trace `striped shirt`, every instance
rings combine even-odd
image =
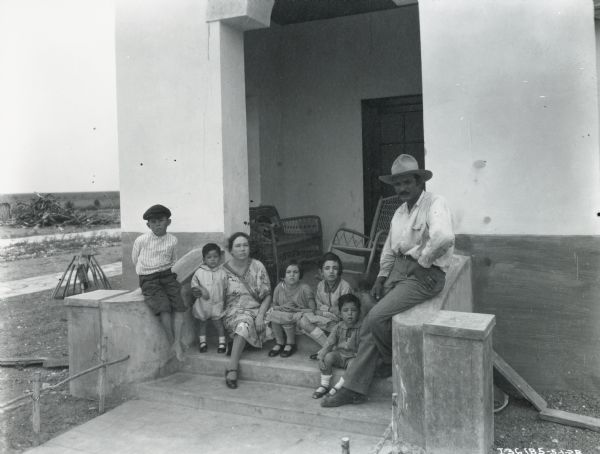
[[[388,277],[397,257],[403,255],[411,256],[422,266],[426,268],[436,265],[444,271],[448,270],[454,250],[454,237],[451,213],[442,197],[423,191],[417,202],[409,212],[406,202],[402,204],[396,211],[390,223],[390,230],[381,255],[379,276]]]
[[[134,243],[132,251],[132,259],[138,275],[146,275],[170,269],[177,260],[177,254],[176,249],[177,243],[177,239],[174,235],[167,233],[161,237],[157,236],[152,232],[148,232],[137,237]]]

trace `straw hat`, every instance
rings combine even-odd
[[[380,176],[379,179],[383,182],[389,184],[393,184],[402,177],[413,174],[419,175],[426,181],[432,178],[432,172],[428,170],[419,169],[417,161],[413,156],[405,154],[400,154],[393,163],[391,169],[391,174]]]

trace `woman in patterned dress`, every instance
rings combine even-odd
[[[227,275],[225,294],[225,305],[224,324],[229,337],[233,340],[228,367],[225,372],[225,380],[228,387],[233,389],[237,388],[238,368],[242,353],[247,342],[260,349],[265,338],[265,315],[271,304],[271,288],[267,272],[263,264],[257,260],[250,258],[249,236],[242,232],[236,232],[228,239],[228,249],[231,254],[232,258],[223,266]]]

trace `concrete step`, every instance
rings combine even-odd
[[[287,423],[297,424],[312,427],[340,431],[350,434],[363,434],[377,437],[381,436],[391,421],[391,398],[371,397],[365,403],[358,405],[349,405],[339,408],[324,408],[320,406],[320,400],[312,399],[310,390],[303,387],[243,380],[238,380],[239,388],[234,390],[227,388],[223,376],[217,377],[180,372],[158,380],[138,385],[138,398],[148,401],[172,404],[204,410],[228,413]]]
[[[26,453],[31,454],[96,454],[103,453],[156,454],[172,453],[183,454],[229,454],[233,453],[254,454],[325,454],[340,453],[341,438],[350,436],[350,452],[355,453],[369,453],[380,440],[381,434],[376,437],[342,431],[335,431],[325,427],[316,428],[221,412],[217,412],[142,400],[131,400],[104,414],[65,432]],[[388,442],[379,454],[390,454],[392,445]]]
[[[248,349],[243,353],[239,368],[240,379],[293,386],[314,389],[320,385],[320,374],[317,361],[309,360],[309,354],[318,351],[318,345],[311,340],[307,339],[315,345],[311,346],[307,341],[298,342],[299,350],[293,356],[286,358],[276,357],[272,358],[268,357],[268,352],[273,345],[272,341],[267,343],[262,350]],[[216,345],[209,343],[209,350],[205,353],[199,353],[196,347],[192,347],[188,352],[182,371],[191,373],[222,377],[229,359],[225,355],[216,353]],[[375,379],[369,392],[371,396],[391,399],[393,391],[393,383],[391,377],[387,379]],[[332,384],[335,384],[344,373],[343,369],[335,369]]]

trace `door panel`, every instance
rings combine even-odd
[[[422,96],[415,96],[384,98],[362,101],[363,147],[364,222],[366,232],[370,232],[370,227],[379,198],[395,194],[393,188],[379,181],[378,176],[389,174],[393,162],[399,154],[405,153],[414,156],[417,160],[420,167],[424,169],[424,144]]]

